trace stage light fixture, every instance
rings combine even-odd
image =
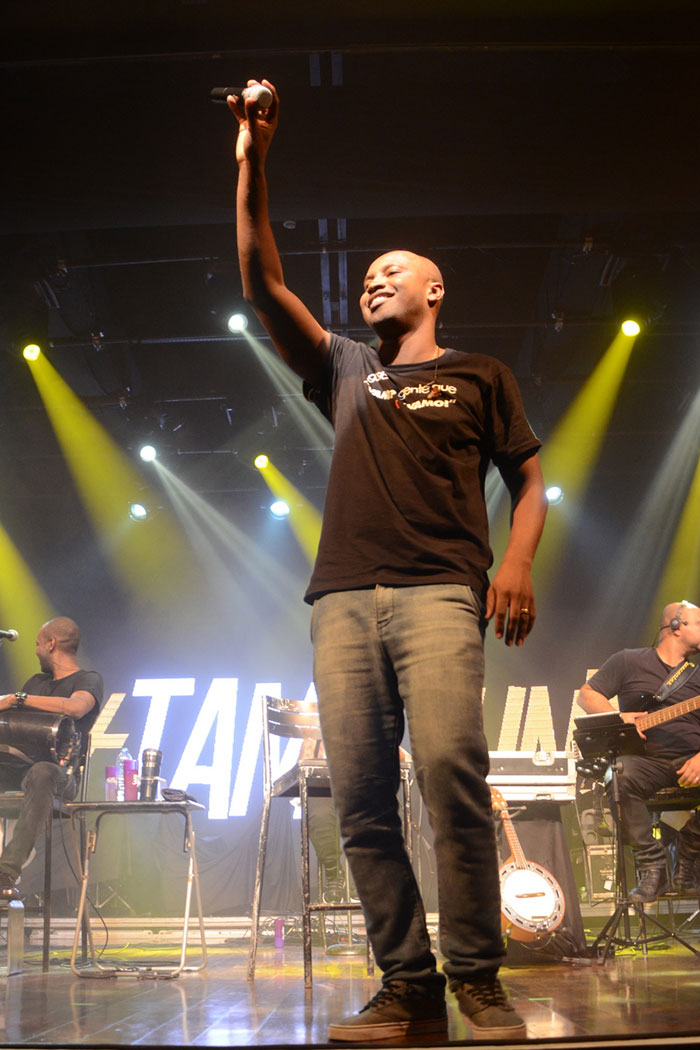
[[[155,447],[147,443],[146,445],[142,446],[139,453],[141,459],[145,462],[153,462],[157,457],[157,451]]]
[[[639,335],[641,331],[641,324],[636,320],[632,318],[628,318],[621,324],[621,330],[625,336],[631,337]]]
[[[29,361],[34,361],[41,355],[41,348],[36,344],[30,343],[24,347],[23,352],[24,358]]]
[[[547,488],[545,494],[549,504],[555,505],[563,501],[564,495],[562,488],[557,485],[552,485]]]
[[[264,454],[260,454],[255,457],[254,461],[254,465],[257,469],[262,470],[266,468],[269,464],[269,460],[268,456]]]
[[[648,331],[662,318],[667,309],[667,292],[668,276],[665,272],[668,259],[663,252],[648,254],[632,254],[617,257],[613,270],[609,270],[609,285],[613,314],[625,335],[629,337]],[[636,322],[638,328],[628,328],[628,322]]]
[[[244,332],[248,326],[248,319],[245,314],[239,313],[238,312],[230,315],[227,322],[227,326],[230,331],[235,334]]]
[[[286,501],[282,500],[276,500],[270,505],[269,509],[270,513],[275,519],[282,520],[289,516],[290,512],[290,508]]]
[[[135,502],[130,505],[129,511],[129,515],[132,520],[138,522],[145,521],[148,517],[148,510],[144,505],[137,502]]]

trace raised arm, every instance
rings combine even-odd
[[[226,101],[239,122],[236,155],[239,171],[237,193],[237,242],[244,297],[250,302],[283,359],[302,378],[313,384],[320,380],[329,344],[329,333],[320,325],[300,299],[286,287],[280,259],[269,220],[267,183],[265,172],[266,155],[278,122],[279,100],[273,85],[264,79],[263,84],[272,91],[273,101],[268,109],[261,111],[253,100],[230,96]],[[249,80],[248,87],[257,82]]]
[[[536,616],[535,602],[531,576],[531,567],[544,524],[547,506],[538,454],[533,454],[511,471],[500,470],[510,493],[512,506],[511,526],[509,540],[501,563],[493,578],[487,594],[485,615],[487,619],[493,618],[496,638],[505,637],[505,645],[522,645],[533,626]]]

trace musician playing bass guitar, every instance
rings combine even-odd
[[[639,879],[628,898],[637,904],[650,902],[669,889],[663,845],[654,837],[652,818],[644,802],[663,787],[700,787],[700,608],[686,601],[670,603],[663,611],[655,647],[623,650],[611,656],[580,690],[578,704],[589,714],[615,710],[609,700],[617,695],[623,720],[635,724],[644,742],[642,754],[623,754],[620,759],[622,769],[618,777],[623,840],[634,852]],[[675,887],[681,893],[700,893],[700,818],[696,810],[680,832]]]
[[[84,745],[97,716],[103,697],[103,680],[97,672],[80,669],[76,657],[80,639],[80,629],[73,620],[61,616],[48,621],[39,630],[36,643],[36,654],[42,671],[29,678],[20,691],[0,697],[0,712],[15,709],[43,711],[57,716],[64,715],[74,720],[76,729]],[[22,867],[28,858],[38,835],[51,812],[54,796],[71,802],[76,797],[79,785],[73,768],[79,766],[80,754],[67,756],[65,764],[49,761],[36,761],[29,768],[22,781],[24,796],[14,833],[9,843],[5,843],[0,859],[0,898],[5,900],[18,898],[17,884]]]

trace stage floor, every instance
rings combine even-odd
[[[42,974],[39,953],[33,948],[27,953],[23,973],[2,978],[4,1008],[0,1031],[0,1046],[32,1045],[121,1047],[127,1045],[166,1047],[195,1045],[212,1047],[325,1045],[328,1020],[359,1009],[378,988],[378,978],[367,978],[363,956],[329,957],[321,947],[314,947],[314,983],[311,995],[305,995],[300,945],[287,943],[283,948],[261,947],[255,982],[246,981],[247,944],[239,938],[235,943],[211,946],[206,970],[184,974],[174,979],[145,979],[136,975],[107,979],[76,977],[70,969],[68,948],[52,952],[50,973]],[[648,956],[630,948],[602,963],[585,960],[504,967],[501,974],[517,1009],[527,1022],[529,1039],[552,1040],[566,1046],[602,1037],[640,1038],[636,1045],[660,1045],[664,1037],[687,1036],[679,1045],[700,1044],[700,1007],[699,1002],[700,958],[674,941],[650,947]],[[101,962],[118,966],[127,958],[149,966],[178,960],[178,950],[160,945],[139,947],[135,931],[129,944],[116,945]],[[449,997],[449,1042],[470,1042],[470,1031]],[[700,931],[687,934],[689,940],[700,949]]]

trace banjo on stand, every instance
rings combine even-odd
[[[553,932],[562,922],[565,910],[565,898],[559,883],[550,872],[535,862],[527,860],[513,826],[506,801],[498,790],[490,785],[493,807],[501,819],[511,855],[499,869],[502,929],[503,933],[516,941],[526,942],[539,940]]]

